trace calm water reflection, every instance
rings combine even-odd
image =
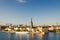
[[[2,32],[0,30],[0,40],[30,40],[30,38],[29,34],[13,34]],[[33,36],[32,40],[60,40],[60,34],[55,33],[51,32],[43,36],[39,34],[33,34]]]

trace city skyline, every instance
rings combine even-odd
[[[60,15],[60,0],[0,0],[0,24],[8,23],[17,24],[22,24],[29,25],[29,24],[31,20],[32,17],[32,19],[34,24],[55,24],[57,22],[59,25],[60,23],[60,17],[59,19]]]

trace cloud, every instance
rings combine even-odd
[[[18,0],[18,2],[22,3],[26,3],[28,1],[26,0]]]

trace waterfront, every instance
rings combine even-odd
[[[29,34],[13,34],[2,32],[0,30],[0,40],[30,40],[30,38]],[[32,38],[32,40],[60,40],[60,34],[59,33],[49,32],[49,33],[43,36],[39,34],[34,34]]]

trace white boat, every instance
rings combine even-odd
[[[16,34],[28,34],[30,32],[16,32]]]

